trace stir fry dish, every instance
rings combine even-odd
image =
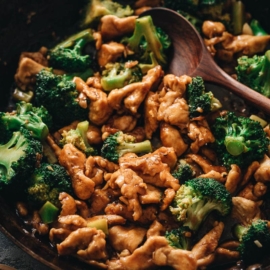
[[[41,47],[38,51],[21,53],[14,79],[15,85],[12,97],[14,107],[0,113],[0,194],[15,206],[19,217],[34,237],[47,240],[60,257],[74,257],[91,267],[114,270],[182,269],[192,270],[238,263],[242,268],[262,262],[269,253],[270,245],[269,186],[270,176],[270,125],[266,115],[260,112],[248,115],[243,111],[229,110],[224,107],[224,101],[209,89],[202,77],[192,77],[188,74],[177,75],[165,73],[170,60],[171,39],[164,30],[154,25],[151,16],[139,16],[142,11],[157,6],[165,6],[177,11],[188,18],[199,30],[204,37],[207,48],[221,67],[241,82],[270,98],[270,52],[268,48],[270,37],[253,18],[245,19],[235,15],[235,4],[242,11],[242,1],[233,3],[234,13],[230,13],[224,1],[199,1],[164,1],[135,1],[132,6],[116,2],[93,0],[84,10],[80,29],[74,34],[56,42],[54,47]],[[233,18],[242,18],[242,22],[231,24]],[[248,27],[250,33],[242,32]]]

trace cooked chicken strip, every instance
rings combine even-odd
[[[89,199],[94,190],[95,184],[93,180],[85,175],[84,173],[86,158],[85,154],[80,151],[72,144],[66,144],[61,151],[59,157],[59,163],[66,169],[70,176],[72,181],[72,186],[75,193],[78,198],[84,200]]]
[[[101,18],[99,28],[101,34],[103,39],[106,40],[115,40],[115,38],[131,33],[132,33],[135,27],[135,23],[137,16],[130,16],[122,18],[120,18],[114,15],[106,15]]]
[[[116,89],[111,91],[108,96],[108,102],[111,107],[116,110],[122,112],[125,109],[131,113],[136,114],[139,107],[144,100],[148,92],[152,90],[156,85],[158,85],[164,73],[161,66],[156,66],[148,71],[146,75],[143,77],[142,82],[137,82],[127,85],[120,89]],[[124,105],[124,109],[123,108]]]

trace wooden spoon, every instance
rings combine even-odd
[[[249,102],[254,106],[260,109],[270,116],[270,99],[253,90],[232,78],[217,65],[208,51],[201,36],[189,21],[188,21],[178,13],[172,10],[164,8],[152,8],[142,13],[140,16],[152,15],[151,16],[155,25],[161,27],[171,38],[173,46],[171,60],[168,68],[165,72],[174,74],[178,76],[185,74],[193,77],[196,76],[201,76],[204,80],[206,82],[212,83],[224,87]]]

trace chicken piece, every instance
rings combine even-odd
[[[75,194],[79,199],[84,200],[89,199],[94,191],[95,183],[92,179],[88,177],[84,174],[84,170],[86,159],[85,154],[80,151],[72,144],[65,144],[59,155],[59,163],[66,169],[70,176],[72,181],[72,186]]]
[[[108,63],[112,63],[116,62],[118,58],[119,58],[123,55],[125,51],[125,47],[123,44],[112,41],[111,42],[102,44],[100,49],[98,52],[98,63],[100,67],[105,67]]]
[[[86,83],[89,87],[91,87],[99,89],[103,90],[102,89],[101,80],[101,76],[99,72],[98,72],[93,75],[95,76],[89,77],[87,78]]]
[[[176,249],[170,246],[166,246],[168,247],[162,247],[154,251],[153,256],[152,256],[154,264],[158,265],[159,266],[169,266],[176,270],[183,270],[181,269],[190,270],[196,270],[197,268],[197,264],[196,260],[193,255],[192,252],[185,250],[180,249]]]
[[[126,223],[126,219],[119,215],[96,215],[90,218],[87,218],[87,222],[89,223],[95,221],[103,219],[106,219],[107,221],[108,226],[111,226],[122,225]]]
[[[173,169],[174,168],[176,164],[178,159],[177,158],[176,154],[173,148],[171,147],[162,147],[164,146],[160,147],[153,152],[153,154],[161,156],[160,157],[162,162],[167,164],[170,168],[171,169]]]
[[[137,16],[130,16],[122,18],[120,18],[114,15],[106,15],[102,17],[100,21],[99,30],[104,41],[105,40],[115,40],[115,38],[132,33],[133,32],[135,27],[135,23]]]
[[[76,89],[80,92],[85,93],[86,96],[90,99],[89,110],[89,119],[93,124],[98,125],[98,126],[103,124],[108,120],[111,115],[113,110],[112,109],[108,101],[107,94],[98,88],[90,87],[80,78],[76,77],[72,80],[74,81],[76,85]]]
[[[179,157],[187,150],[188,146],[183,139],[179,130],[168,123],[162,122],[160,125],[160,139],[162,143],[162,145],[166,147],[170,147],[174,148],[176,154],[178,158]]]
[[[194,257],[196,258],[198,267],[205,267],[209,265],[209,264],[213,262],[215,254],[215,251],[217,247],[224,228],[224,224],[222,222],[218,222],[210,231],[204,235],[202,239],[194,245],[191,251]]]
[[[102,141],[102,136],[101,129],[98,127],[94,125],[91,124],[90,123],[86,134],[87,138],[88,141],[90,145],[96,145],[102,143],[103,139]]]
[[[201,152],[202,156],[204,156],[209,160],[214,163],[215,161],[216,163],[217,158],[216,151],[215,153],[214,149],[210,149],[210,148],[206,146],[202,146],[200,149],[200,154]]]
[[[226,189],[231,193],[231,194],[235,192],[241,180],[241,169],[236,164],[232,164],[231,167],[231,169],[228,174],[225,184]]]
[[[266,155],[265,155],[263,160],[260,163],[260,164],[259,168],[255,171],[254,176],[255,180],[259,182],[263,182],[266,183],[270,181],[270,158]]]
[[[232,217],[237,219],[241,223],[244,225],[248,225],[253,219],[257,219],[261,217],[261,213],[260,209],[261,201],[257,202],[241,197],[237,196],[238,197],[232,197],[232,202],[233,206],[231,215]]]
[[[149,238],[155,236],[159,236],[164,235],[165,231],[165,228],[163,226],[159,221],[155,220],[154,220],[152,224],[150,225],[148,230],[147,231],[146,238]]]
[[[204,20],[202,27],[202,31],[205,37],[209,39],[210,37],[210,39],[217,36],[221,36],[224,31],[225,33],[226,29],[223,23],[219,22],[209,21],[211,20],[206,20],[205,22]]]
[[[251,163],[247,169],[244,175],[240,184],[240,186],[242,186],[246,185],[253,176],[256,170],[260,167],[260,163],[257,161],[255,161]]]
[[[46,47],[42,47],[36,52],[23,52],[20,54],[20,58],[19,61],[26,57],[31,59],[37,63],[41,64],[43,66],[48,67],[48,62],[47,55],[48,49]]]
[[[111,107],[119,112],[127,110],[132,114],[136,115],[139,107],[144,100],[148,92],[150,91],[158,85],[164,73],[161,66],[156,66],[148,71],[144,76],[141,82],[137,82],[129,84],[120,89],[115,89],[111,91],[108,96],[108,102]]]
[[[109,229],[109,233],[108,238],[110,243],[114,249],[118,252],[122,252],[123,250],[127,250],[131,253],[133,253],[136,248],[142,243],[145,237],[146,233],[147,230],[145,228],[141,227],[130,226],[126,227],[122,226],[113,226],[113,227]]]
[[[208,143],[212,143],[216,140],[215,139],[205,119],[201,121],[192,121],[188,126],[188,137],[193,141],[190,146],[191,151],[194,153],[198,153],[198,152],[202,146],[206,145]]]
[[[25,91],[31,89],[33,89],[35,84],[36,78],[36,74],[38,74],[42,69],[46,68],[45,66],[41,64],[36,62],[30,58],[26,57],[24,57],[19,61],[18,68],[14,77],[16,84],[21,90]]]
[[[162,158],[167,159],[165,158],[171,159],[168,157],[164,157],[164,152],[167,153],[169,152],[165,150],[171,148],[162,147],[162,150],[166,151],[157,151],[138,157],[134,157],[134,155],[129,155],[129,154],[122,156],[119,160],[119,164],[120,168],[128,168],[135,171],[145,182],[145,183],[153,185],[157,187],[161,187],[170,188],[174,189],[176,191],[180,186],[179,181],[172,176],[170,172],[170,168],[167,163],[163,162]]]
[[[108,204],[118,198],[120,194],[120,190],[118,195],[114,190],[110,188],[104,189],[95,188],[95,189],[90,199],[90,205],[89,210],[92,216],[97,215],[103,212],[103,211]]]
[[[160,105],[158,110],[157,119],[159,121],[164,121],[169,124],[176,126],[181,129],[183,129],[187,127],[189,123],[189,107],[186,100],[183,98],[186,88],[187,84],[191,82],[191,77],[184,75],[179,77],[172,75],[166,75],[163,80],[164,86],[159,93],[159,101]]]
[[[105,235],[102,231],[95,228],[85,227],[87,228],[80,228],[70,233],[66,239],[59,244],[57,244],[57,250],[59,255],[73,255],[77,254],[80,257],[85,260],[95,260],[104,259],[107,257],[106,252],[106,246]]]
[[[227,249],[222,247],[218,247],[215,252],[215,262],[220,265],[225,264],[228,262],[231,262],[236,261],[240,259],[240,256],[239,251]]]
[[[147,93],[144,103],[144,125],[146,136],[147,139],[151,139],[153,134],[157,129],[158,127],[158,123],[157,116],[159,105],[159,97],[158,93],[150,91]]]
[[[120,166],[120,169],[113,173],[112,173],[110,178],[107,182],[107,185],[114,189],[116,185],[119,189],[120,187],[121,195],[122,195],[119,199],[127,205],[129,211],[133,211],[133,217],[134,221],[138,220],[142,214],[142,210],[141,205],[139,199],[139,195],[147,194],[146,193],[147,185],[144,183],[142,178],[137,175],[134,171],[128,168],[121,168]]]
[[[222,166],[217,166],[210,163],[212,162],[210,162],[201,156],[197,154],[189,154],[185,156],[196,162],[199,166],[200,166],[204,173],[208,173],[213,170],[220,173],[226,173],[226,168]]]
[[[204,174],[200,174],[199,177],[202,178],[210,178],[214,179],[219,182],[222,183],[224,183],[225,182],[227,177],[227,173],[225,172],[219,172],[214,170],[210,170],[210,171]]]
[[[104,212],[108,215],[114,214],[115,215],[119,215],[128,220],[132,222],[134,222],[133,213],[134,215],[133,211],[129,210],[127,206],[126,205],[122,203],[118,203],[114,202],[115,203],[108,204],[105,209]],[[143,225],[147,225],[153,222],[157,217],[157,208],[153,205],[148,205],[142,208],[142,214],[136,222]]]
[[[107,132],[108,134],[106,137],[111,134],[113,134],[120,130],[124,132],[125,133],[127,133],[133,130],[136,126],[137,122],[137,118],[136,116],[127,114],[121,115],[114,114],[106,123],[102,128],[102,133]]]
[[[86,219],[87,218],[90,216],[90,211],[88,206],[86,202],[81,200],[76,200],[75,203],[76,201],[77,211],[78,215],[79,215],[84,218]]]
[[[171,188],[167,188],[164,192],[164,198],[163,196],[162,203],[160,209],[162,211],[166,210],[171,204],[175,196],[175,190]]]
[[[61,209],[60,216],[72,215],[76,213],[77,211],[77,207],[75,199],[72,196],[65,192],[61,192],[59,195],[59,200],[62,206]]]
[[[159,204],[161,200],[162,195],[162,191],[158,188],[152,185],[148,184],[147,185],[146,192],[145,194],[139,195],[139,199],[141,204],[153,204],[151,203]]]
[[[49,224],[47,224],[43,223],[40,216],[38,211],[34,211],[30,221],[31,225],[34,229],[40,235],[47,235],[49,231]]]
[[[51,228],[49,232],[49,240],[53,243],[57,242],[58,241],[62,241],[68,237],[68,235],[73,231],[67,228]]]
[[[118,170],[119,166],[116,164],[107,160],[100,156],[90,156],[86,159],[85,166],[85,175],[90,178],[95,182],[95,186],[101,185],[103,182],[103,177],[104,173],[109,172],[113,172],[117,170]]]
[[[237,196],[241,197],[254,201],[258,201],[266,194],[267,190],[267,186],[262,182],[258,182],[254,184],[252,183],[247,184],[238,194]]]
[[[58,221],[59,223],[64,225],[64,227],[68,227],[72,230],[75,230],[79,228],[87,227],[87,221],[79,215],[74,214],[72,215],[60,216],[58,217]]]

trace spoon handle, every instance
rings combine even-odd
[[[221,86],[227,89],[237,95],[241,98],[243,98],[250,103],[250,105],[254,106],[262,110],[266,114],[270,115],[270,99],[255,91],[243,84],[239,82],[233,78],[220,68],[214,61],[212,57],[205,46],[201,61],[196,69],[192,75],[193,76],[199,76],[203,77],[205,81]]]

